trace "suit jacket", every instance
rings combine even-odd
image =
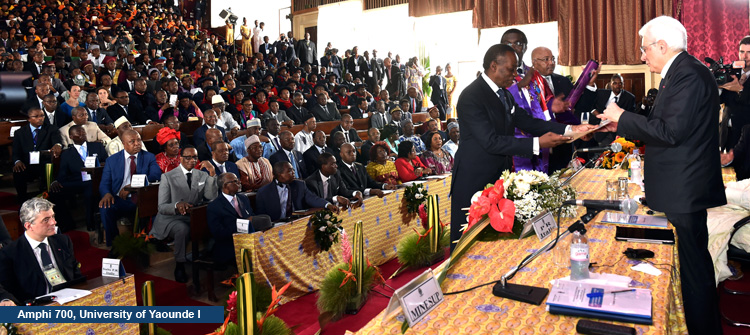
[[[272,43],[264,43],[260,44],[259,52],[265,57],[263,58],[267,58],[269,53],[275,53],[275,49]]]
[[[256,198],[256,209],[259,214],[266,214],[270,216],[272,221],[278,221],[281,217],[281,206],[277,188],[278,183],[275,179],[273,182],[260,188],[257,193]],[[289,198],[292,202],[292,210],[304,210],[312,208],[324,208],[327,204],[326,200],[317,196],[308,189],[303,181],[295,179],[288,186],[290,190],[289,194]]]
[[[389,118],[385,114],[377,112],[373,112],[370,117],[370,127],[373,128],[381,129],[389,122]]]
[[[406,88],[403,79],[403,72],[398,66],[392,65],[391,67],[390,78],[389,75],[388,68],[384,68],[383,77],[388,79],[385,89],[389,92],[391,99],[398,99],[406,94]]]
[[[363,165],[367,165],[369,162],[370,158],[369,153],[374,144],[371,140],[367,139],[369,140],[363,142],[358,155],[357,160],[359,162]]]
[[[373,180],[369,175],[363,165],[354,161],[352,165],[357,172],[355,176],[351,169],[344,164],[340,165],[338,171],[346,187],[350,190],[355,191],[359,191],[364,193],[365,189],[382,189],[383,183]]]
[[[446,84],[446,81],[444,77],[437,75],[433,75],[430,79],[429,84],[432,89],[431,100],[434,104],[445,104],[447,101],[447,93],[445,88]]]
[[[107,108],[107,112],[111,118],[111,119],[116,120],[120,118],[121,116],[125,116],[132,125],[146,125],[146,119],[144,110],[140,108],[140,104],[132,101],[128,105],[128,110],[126,113],[125,109],[118,104],[114,104]]]
[[[57,127],[57,128],[61,128],[67,124],[72,121],[72,118],[62,111],[62,110],[59,106],[55,111],[54,116],[54,120],[50,120],[46,112],[45,111],[44,119],[45,125],[53,125]]]
[[[348,134],[349,138],[349,142],[362,142],[362,140],[359,136],[356,129],[352,127],[352,128],[349,129]],[[331,136],[337,132],[344,132],[344,131],[340,124],[333,129],[332,130],[330,134]]]
[[[66,149],[62,151],[60,158],[60,166],[58,172],[57,181],[61,183],[63,188],[72,187],[78,187],[83,185],[81,170],[84,166],[84,161],[80,156],[78,152],[72,144]],[[99,142],[87,142],[86,144],[88,155],[97,157],[97,166],[101,166],[107,157],[107,154],[103,144]]]
[[[21,113],[24,115],[28,114],[28,111],[32,108],[38,107],[39,108],[43,108],[43,105],[38,101],[40,100],[36,97],[38,96],[32,92],[21,107]]]
[[[229,172],[234,173],[239,179],[239,170],[236,164],[236,163],[229,161],[224,162],[225,172]],[[221,173],[218,168],[213,159],[209,159],[208,161],[214,166],[216,172],[216,176],[220,175]],[[205,168],[200,171],[208,172]]]
[[[198,146],[196,148],[198,155],[198,160],[202,162],[203,161],[212,159],[212,153],[210,148],[209,148],[207,143],[203,142]]]
[[[303,153],[303,158],[305,162],[306,172],[307,170],[308,175],[313,173],[317,171],[320,167],[318,163],[318,159],[320,152],[317,146],[314,145]],[[324,149],[324,151],[333,154],[334,152],[327,145]]]
[[[193,134],[193,144],[197,147],[204,143],[206,139],[205,136],[206,131],[209,129],[207,124],[203,124],[203,125],[195,130]],[[214,126],[221,131],[224,142],[229,143],[229,141],[226,135],[226,131],[223,127],[216,125],[218,126]]]
[[[746,81],[743,86],[745,89],[738,93],[724,89],[721,94],[721,101],[725,106],[722,118],[720,136],[720,140],[722,147],[727,146],[731,147],[738,142],[742,130],[745,125],[750,124],[750,82]],[[731,119],[732,127],[732,131],[728,131],[729,121]]]
[[[62,141],[59,130],[55,125],[42,125],[37,135],[37,140],[36,144],[34,143],[32,131],[29,125],[25,125],[15,131],[14,135],[12,155],[12,162],[20,161],[27,165],[29,164],[29,153],[33,151],[49,150],[56,144],[62,145]],[[50,155],[40,155],[40,163],[42,164],[50,162]]]
[[[470,205],[470,200],[473,194],[484,187],[488,183],[494,183],[504,170],[511,170],[513,155],[529,157],[533,154],[533,138],[515,138],[514,133],[516,127],[536,136],[540,136],[547,132],[564,133],[566,125],[549,122],[531,117],[527,112],[516,105],[514,99],[505,90],[506,100],[515,112],[507,111],[501,100],[485,81],[482,75],[464,89],[459,98],[456,109],[459,113],[459,124],[462,131],[461,148],[455,155],[451,188],[452,200],[452,240],[460,238],[459,223],[465,221],[465,216],[461,209]]]
[[[317,122],[326,121],[333,121],[341,119],[341,115],[333,102],[329,102],[326,104],[328,112],[326,111],[317,103],[312,104],[310,111],[315,117]]]
[[[286,114],[285,110],[283,110],[279,109],[275,117],[278,122],[281,123],[287,121],[294,121]],[[266,120],[270,119],[273,117],[271,112],[270,109],[268,111],[262,114],[263,125],[264,123],[265,125]]]
[[[328,190],[326,200],[332,203],[334,196],[341,196],[348,199],[352,197],[354,191],[347,188],[341,176],[338,172],[328,177]],[[320,172],[316,172],[305,179],[305,183],[308,189],[323,199],[324,193],[323,183]]]
[[[217,187],[216,177],[209,176],[208,173],[195,169],[192,170],[191,186],[188,187],[186,175],[183,173],[182,169],[178,167],[163,174],[159,185],[158,206],[158,213],[154,221],[150,234],[160,240],[166,238],[173,225],[179,222],[185,222],[189,223],[190,215],[181,215],[176,213],[176,204],[183,201],[194,205],[211,201],[215,199],[217,195]]]
[[[314,42],[310,40],[301,40],[297,42],[296,50],[297,56],[300,60],[301,65],[307,64],[318,65],[317,49]]]
[[[403,98],[409,100],[409,108],[408,113],[411,114],[421,112],[422,105],[422,101],[419,96],[415,98],[414,97],[415,102],[413,105],[411,102],[411,97],[407,96]],[[402,120],[411,119],[411,116],[408,117],[402,116]],[[402,114],[406,114],[404,113],[402,112]]]
[[[366,110],[364,111],[360,110],[357,106],[353,106],[350,110],[349,114],[351,115],[353,119],[360,119],[365,118],[364,114],[368,112]]]
[[[236,219],[246,219],[255,215],[248,198],[240,194],[235,195],[242,215],[240,216],[230,202],[229,202],[220,191],[218,196],[207,206],[207,218],[208,226],[215,241],[213,252],[214,259],[219,262],[228,262],[233,260],[235,255],[233,244],[233,234],[237,232],[236,223]],[[254,230],[252,224],[248,226],[248,232],[253,234]]]
[[[21,236],[15,241],[0,250],[0,285],[11,294],[9,298],[19,304],[47,293],[47,281],[28,241],[25,236]],[[47,238],[55,263],[66,281],[76,280],[82,276],[76,259],[74,255],[72,241],[67,235],[56,234]]]
[[[99,188],[100,195],[103,196],[109,193],[116,197],[123,184],[123,182],[126,156],[125,158],[126,151],[122,150],[107,158],[102,174],[102,179]],[[148,181],[153,182],[159,180],[162,174],[161,170],[156,162],[154,155],[142,149],[138,154],[136,164],[136,174],[146,174]]]
[[[689,213],[726,204],[726,200],[721,173],[718,132],[717,131],[719,102],[718,89],[713,76],[705,65],[686,52],[682,52],[675,58],[661,84],[653,106],[651,115],[647,117],[633,113],[623,113],[619,120],[617,132],[621,136],[645,141],[648,145],[644,175],[646,188],[645,194],[652,209],[669,213]]]
[[[734,160],[732,164],[736,174],[736,180],[741,180],[750,178],[750,124],[743,126],[738,143],[734,147]]]
[[[352,79],[357,78],[365,79],[369,70],[369,66],[365,58],[361,55],[356,56],[352,56],[346,60],[346,64],[347,72],[352,73]]]
[[[303,106],[297,108],[294,104],[292,106],[286,109],[286,116],[293,120],[294,124],[302,124],[310,117],[310,112]]]
[[[296,178],[302,179],[307,177],[309,175],[304,158],[303,159],[303,154],[295,150],[291,150],[295,158],[295,162],[300,171],[301,175],[297,175]],[[285,150],[278,150],[268,158],[271,166],[280,161],[290,162]]]
[[[90,110],[86,107],[86,109],[89,115],[89,121],[95,122],[98,124],[105,124],[103,125],[113,124],[114,122],[105,109],[101,108],[96,109],[96,117],[92,116],[92,111]]]

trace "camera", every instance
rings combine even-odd
[[[714,76],[716,83],[720,86],[734,80],[732,77],[740,78],[743,69],[745,65],[744,61],[738,61],[732,62],[725,64],[723,62],[723,57],[720,57],[718,61],[716,61],[709,57],[705,57],[704,61],[709,64],[709,69]]]

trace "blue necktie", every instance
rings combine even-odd
[[[298,168],[297,165],[296,161],[294,157],[293,152],[290,152],[289,155],[289,159],[295,171],[297,179],[298,178],[302,178],[302,177]]]

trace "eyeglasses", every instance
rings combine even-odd
[[[544,58],[535,58],[534,60],[542,62],[550,62],[554,63],[556,60],[556,58],[554,57],[546,57]]]
[[[515,46],[523,47],[527,45],[527,43],[519,41],[515,41],[517,42],[512,42],[504,43],[507,45],[512,47]]]
[[[640,49],[642,53],[645,53],[647,48],[650,47],[650,46],[658,43],[658,41],[655,42],[651,43],[645,46],[646,47],[642,46],[641,45]]]
[[[198,156],[183,156],[181,157],[187,160],[197,160],[198,158]]]
[[[235,180],[228,181],[228,183],[232,183],[238,185],[242,184],[241,183],[239,180],[235,179]]]

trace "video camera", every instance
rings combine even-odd
[[[742,73],[742,69],[746,66],[744,61],[737,61],[726,64],[723,63],[723,57],[719,58],[718,62],[709,57],[705,57],[704,61],[709,64],[709,68],[713,75],[718,86],[725,84],[733,80],[732,75],[739,79]]]

